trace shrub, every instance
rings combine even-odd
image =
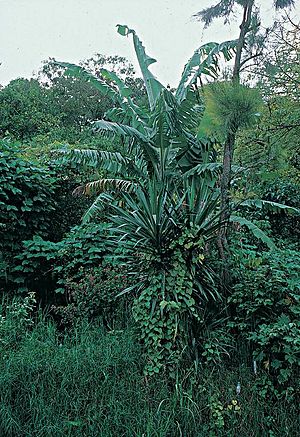
[[[36,236],[31,240],[23,241],[23,249],[20,254],[15,257],[14,261],[16,265],[13,270],[13,281],[18,287],[19,291],[33,290],[37,292],[42,299],[41,290],[44,294],[44,298],[48,301],[55,291],[63,294],[65,290],[64,285],[68,279],[78,280],[84,276],[86,269],[99,266],[102,262],[104,256],[107,252],[105,240],[108,228],[108,224],[87,224],[89,225],[76,226],[69,232],[63,240],[55,243]]]
[[[299,185],[290,182],[276,181],[271,184],[265,185],[263,195],[265,199],[276,202],[288,205],[296,208],[300,208],[300,194]],[[282,210],[275,212],[269,212],[268,217],[274,233],[282,238],[288,238],[293,240],[299,244],[300,238],[300,219],[298,214],[287,214]]]
[[[0,195],[0,252],[2,256],[0,276],[0,286],[6,282],[9,278],[10,265],[13,255],[19,252],[22,241],[30,239],[35,235],[42,237],[47,237],[51,226],[51,214],[54,210],[56,205],[54,200],[55,184],[55,179],[52,173],[31,161],[28,161],[22,158],[20,148],[18,144],[4,140],[0,142],[0,182],[1,186]]]
[[[300,308],[300,286],[299,282],[300,266],[300,257],[298,252],[289,250],[265,253],[259,253],[249,247],[244,251],[240,251],[238,259],[240,270],[240,276],[229,299],[235,313],[230,326],[238,330],[246,341],[250,342],[253,352],[253,358],[258,364],[259,374],[264,382],[262,392],[266,396],[271,392],[276,396],[288,396],[291,400],[299,388],[299,380],[295,375],[299,375],[300,365],[300,324],[299,320]]]
[[[7,250],[13,252],[18,250],[22,240],[32,238],[33,235],[47,236],[48,231],[51,224],[50,219],[50,212],[54,210],[55,206],[55,202],[53,197],[55,186],[55,181],[52,174],[44,168],[38,166],[33,162],[22,159],[21,150],[18,144],[3,140],[0,143],[0,180],[1,184],[0,201],[0,223],[1,235],[0,244],[3,251]]]
[[[53,307],[54,313],[60,317],[64,326],[73,325],[85,319],[90,320],[97,318],[101,318],[104,326],[111,330],[119,326],[127,326],[130,321],[130,309],[132,302],[132,296],[126,296],[122,298],[117,296],[125,289],[133,284],[123,267],[114,266],[105,260],[101,267],[82,269],[82,275],[80,279],[72,277],[67,279],[65,285],[67,305]]]

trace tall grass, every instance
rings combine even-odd
[[[148,380],[143,375],[143,361],[140,348],[132,330],[107,333],[100,326],[84,323],[67,334],[62,335],[51,322],[42,319],[33,326],[23,327],[18,336],[11,337],[2,323],[0,346],[0,436],[27,437],[66,436],[137,437],[252,436],[298,436],[299,422],[296,406],[287,408],[284,402],[270,405],[262,401],[253,386],[253,377],[247,367],[201,367],[197,375],[187,370],[181,372],[173,383],[163,376]],[[238,400],[235,392],[236,382],[241,380],[242,390]],[[238,402],[239,410],[228,409],[233,400]]]

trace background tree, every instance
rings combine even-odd
[[[83,130],[88,124],[92,120],[103,118],[106,111],[114,106],[115,102],[108,96],[103,94],[81,78],[65,75],[65,69],[56,63],[55,59],[48,59],[44,64],[38,75],[40,83],[48,89],[53,99],[53,104],[60,108],[62,124],[66,127],[74,127],[79,130]],[[135,77],[135,73],[132,65],[128,62],[126,58],[118,56],[108,56],[97,54],[92,57],[80,63],[86,70],[90,72],[96,77],[101,77],[101,69],[105,68],[109,68],[114,72],[122,77],[126,84],[130,84],[136,98],[141,97],[145,95],[142,80]]]
[[[11,135],[17,139],[23,140],[27,140],[36,135],[45,133],[56,127],[60,124],[60,116],[58,110],[53,104],[51,94],[41,86],[37,80],[33,79],[17,79],[12,81],[4,88],[0,92],[0,103],[1,107],[0,118],[0,133],[2,136],[7,135]]]
[[[0,102],[1,106],[0,123],[0,136],[10,135],[18,140],[30,142],[33,138],[40,137],[43,148],[47,142],[60,141],[89,143],[93,141],[88,122],[99,118],[103,118],[106,111],[114,106],[114,102],[110,98],[81,79],[65,75],[64,68],[58,66],[53,58],[45,62],[36,79],[19,79],[11,81],[8,85],[0,90]],[[145,95],[142,79],[136,78],[133,67],[124,57],[114,56],[104,56],[99,54],[81,63],[98,78],[100,74],[100,69],[106,66],[121,75],[125,82],[130,85],[134,95],[133,99],[143,99]]]
[[[244,181],[252,192],[258,193],[261,198],[287,204],[299,208],[299,190],[300,174],[299,155],[300,151],[299,136],[300,99],[299,88],[299,60],[300,53],[299,26],[287,17],[283,20],[279,21],[269,33],[263,57],[253,71],[252,80],[255,80],[262,96],[264,103],[259,110],[260,116],[255,127],[241,132],[236,143],[236,162],[245,168],[249,169]],[[291,240],[295,242],[299,241],[299,217],[286,217],[283,212],[268,214],[272,229],[276,235],[283,234]]]

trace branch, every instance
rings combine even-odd
[[[240,65],[240,69],[249,61],[252,59],[256,58],[262,55],[263,53],[262,49],[261,51],[254,54],[248,57],[242,61],[241,61]]]
[[[267,131],[273,131],[286,129],[290,130],[295,128],[300,127],[300,122],[298,123],[287,125],[279,125],[272,128],[267,128]]]

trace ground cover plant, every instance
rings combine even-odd
[[[148,379],[143,376],[144,363],[141,359],[141,350],[131,326],[106,333],[102,325],[83,323],[63,335],[52,322],[41,316],[31,318],[36,303],[35,296],[31,295],[24,299],[14,301],[2,311],[0,330],[1,334],[0,386],[1,390],[0,429],[2,435],[13,436],[66,436],[90,436],[94,435],[109,436],[119,435],[126,436],[237,435],[247,436],[266,435],[296,435],[299,424],[296,404],[284,399],[265,402],[263,388],[257,389],[258,382],[245,362],[239,361],[229,367],[222,364],[214,368],[204,367],[198,372],[178,369],[175,384],[170,387],[167,375]],[[236,387],[239,380],[241,384],[241,394],[237,396]]]

